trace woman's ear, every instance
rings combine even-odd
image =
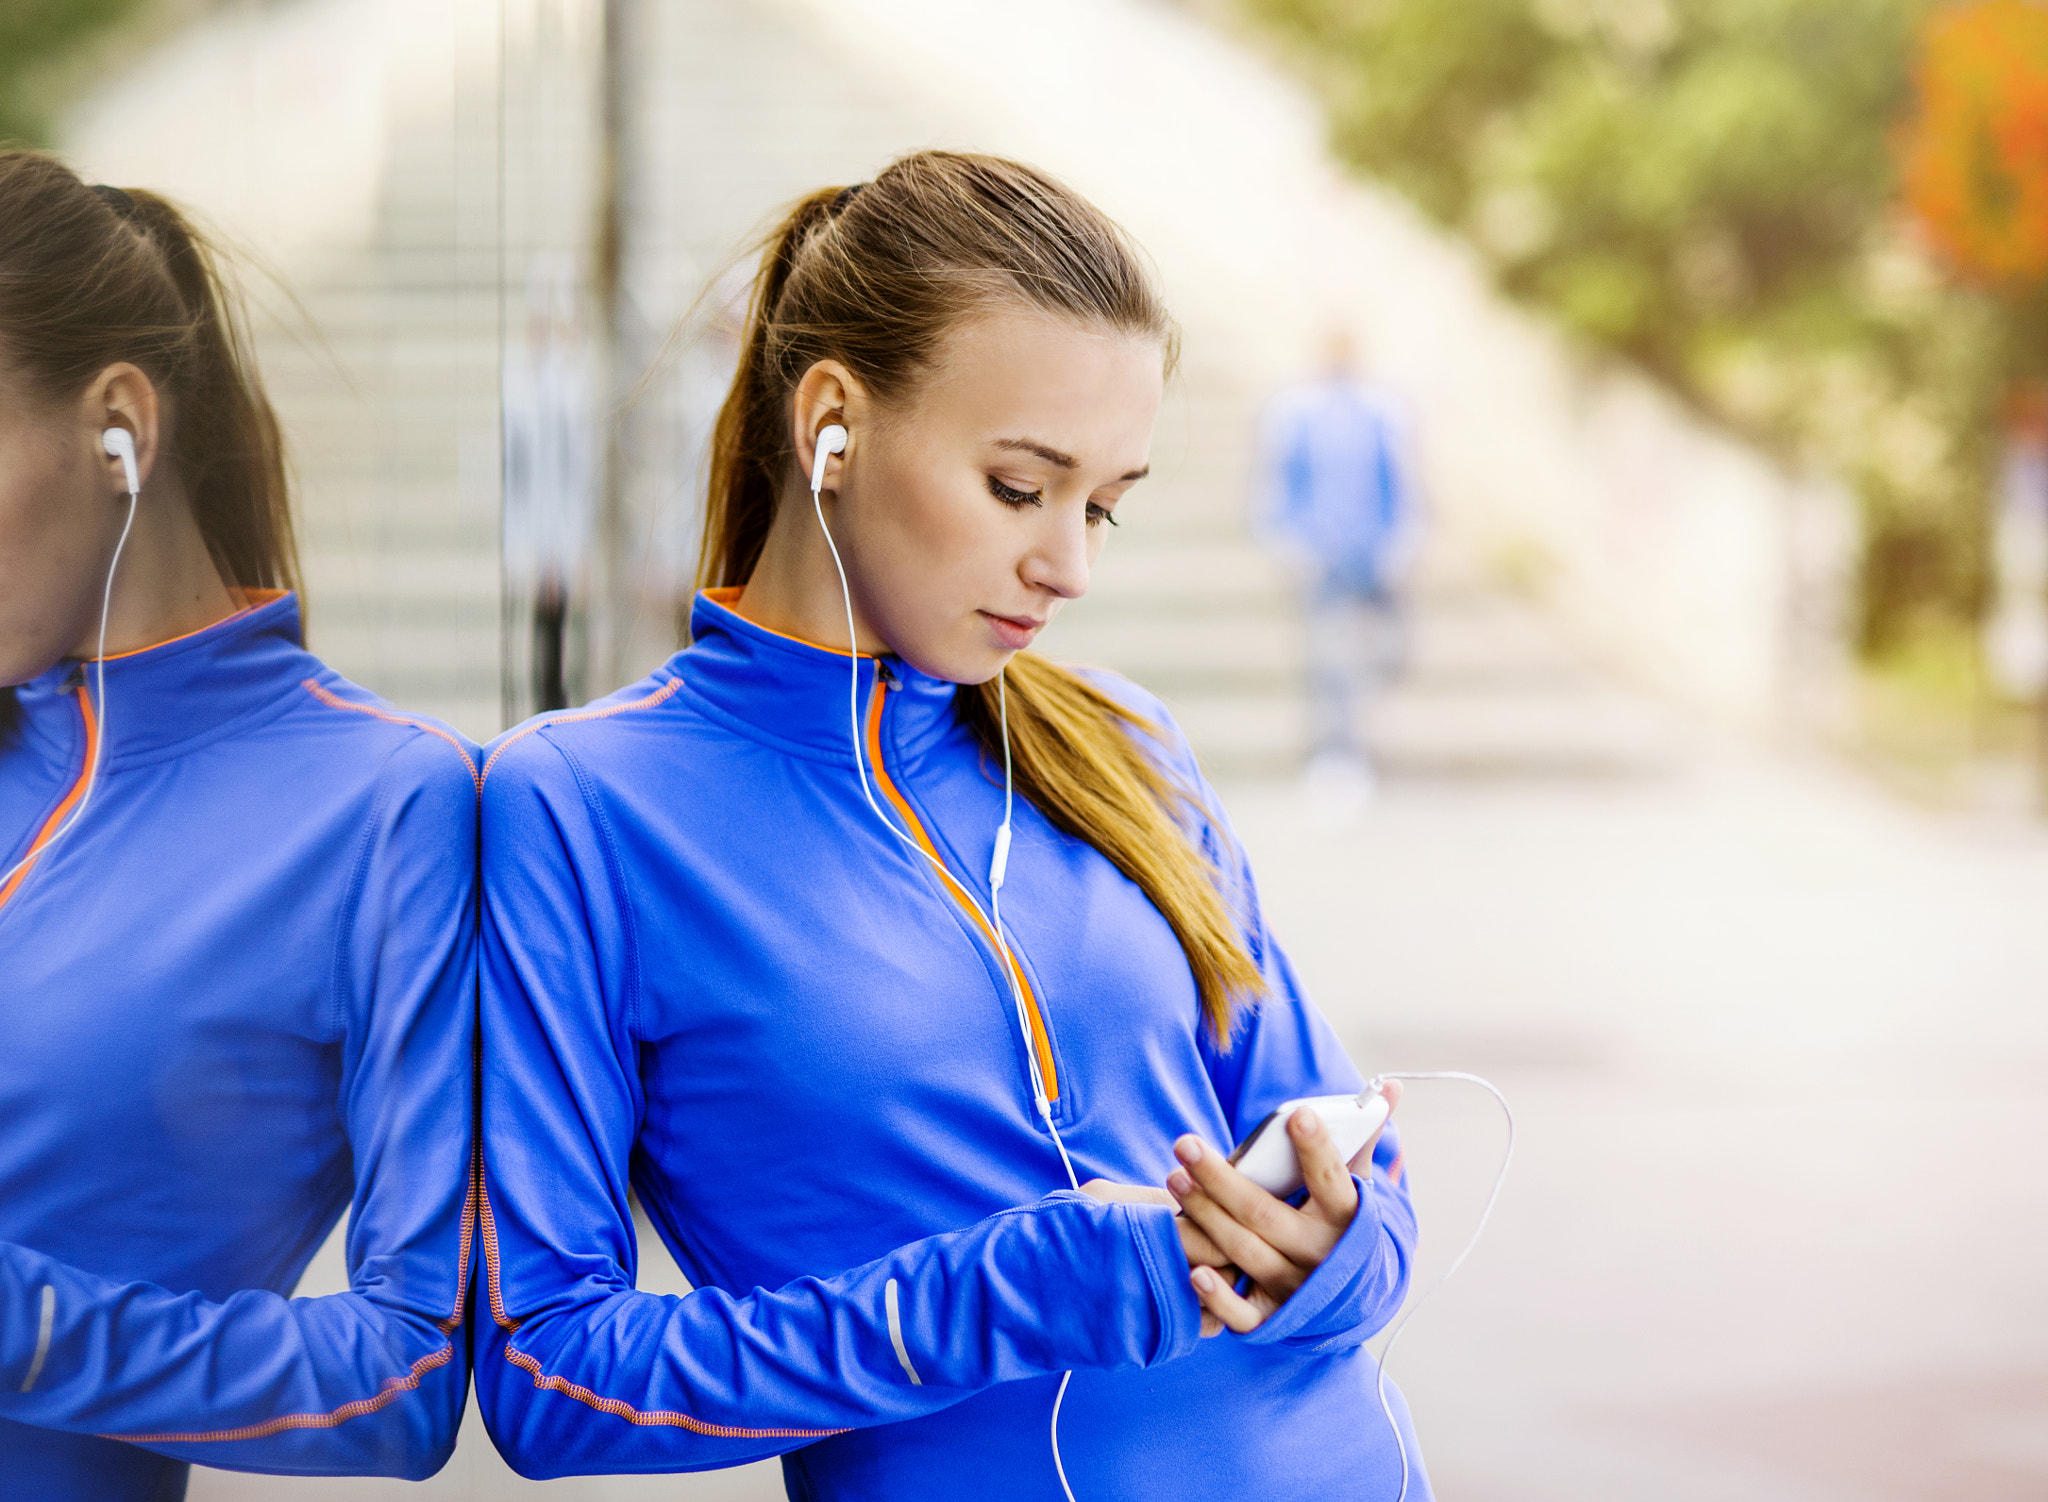
[[[847,429],[848,437],[844,451],[828,459],[824,488],[833,488],[848,455],[857,441],[857,424],[867,405],[864,391],[852,373],[836,360],[823,360],[812,365],[799,380],[792,397],[792,445],[799,472],[808,478],[814,465],[817,434],[829,424],[837,424]]]
[[[146,488],[162,445],[162,408],[155,385],[139,367],[125,362],[107,367],[90,383],[83,399],[83,416],[92,431],[94,452],[101,453],[98,435],[110,427],[123,427],[133,435],[138,478]],[[103,455],[114,490],[124,497],[128,490],[120,459]]]

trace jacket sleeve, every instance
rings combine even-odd
[[[39,1427],[104,1435],[209,1466],[292,1474],[377,1474],[421,1479],[438,1471],[452,1449],[467,1390],[467,1344],[460,1326],[471,1237],[475,923],[475,781],[443,743],[412,737],[387,762],[356,860],[335,954],[333,1003],[343,1045],[340,1109],[356,1168],[348,1243],[350,1292],[295,1300],[257,1289],[219,1300],[91,1275],[19,1246],[0,1244],[0,1417]]]
[[[538,735],[517,762],[494,771],[484,790],[483,1257],[477,1374],[478,1402],[500,1452],[526,1477],[712,1469],[794,1449],[838,1430],[897,1422],[945,1408],[992,1384],[1069,1369],[1151,1366],[1194,1349],[1201,1319],[1170,1212],[1154,1206],[1106,1205],[1070,1191],[910,1245],[853,1270],[738,1295],[708,1287],[677,1298],[634,1291],[636,1244],[628,1197],[629,1168],[643,1104],[622,982],[631,930],[606,832],[553,748]]]
[[[1328,1022],[1305,992],[1291,962],[1267,926],[1251,867],[1214,791],[1202,776],[1187,741],[1155,699],[1131,705],[1159,727],[1163,763],[1190,796],[1185,828],[1211,866],[1264,982],[1264,996],[1240,1023],[1227,1050],[1218,1048],[1205,1029],[1199,1038],[1204,1060],[1234,1141],[1242,1141],[1271,1111],[1289,1099],[1360,1091],[1365,1083]],[[1243,1340],[1332,1352],[1362,1343],[1391,1321],[1406,1297],[1417,1231],[1397,1130],[1390,1124],[1378,1138],[1369,1172],[1359,1178],[1359,1210],[1334,1251],[1277,1312]],[[1130,702],[1135,691],[1121,682],[1102,685]]]

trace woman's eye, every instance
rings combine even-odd
[[[1086,521],[1089,526],[1093,526],[1101,522],[1106,522],[1113,526],[1120,525],[1110,510],[1094,503],[1090,503],[1087,509]]]
[[[990,475],[986,481],[993,496],[1011,507],[1021,507],[1028,504],[1036,506],[1042,504],[1042,497],[1040,493],[1020,490],[1006,484],[1002,480]]]

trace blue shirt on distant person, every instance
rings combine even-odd
[[[1356,596],[1381,596],[1395,584],[1411,548],[1417,512],[1409,421],[1394,396],[1360,380],[1347,369],[1337,368],[1325,375],[1281,392],[1269,408],[1263,436],[1261,530],[1268,544],[1312,574],[1325,590]]]

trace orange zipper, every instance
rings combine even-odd
[[[876,783],[903,820],[907,830],[931,861],[953,896],[1001,958],[1005,951],[975,902],[948,869],[911,806],[894,785],[884,767],[880,738],[884,698],[890,680],[879,661],[867,724],[867,759]],[[1058,1101],[1059,1085],[1049,1041],[1031,984],[1012,953],[1008,963],[1019,988],[1048,1101]]]
[[[85,753],[80,773],[63,800],[44,822],[20,867],[0,890],[0,907],[5,904],[26,879],[40,853],[61,826],[65,818],[85,792],[97,753],[98,723],[88,692],[82,682],[76,690],[85,733]]]

